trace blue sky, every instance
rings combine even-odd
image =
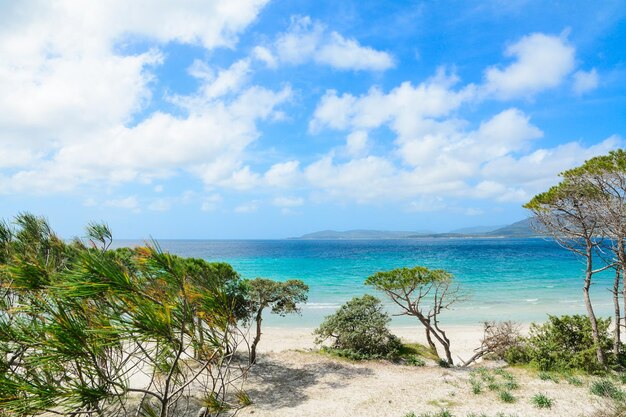
[[[466,226],[507,224],[527,216],[520,205],[558,180],[558,172],[624,145],[626,129],[626,4],[622,1],[394,1],[325,1],[275,0],[87,2],[0,1],[0,218],[9,219],[22,210],[45,215],[63,237],[79,236],[89,220],[106,220],[118,238],[279,238],[325,229],[448,230]]]

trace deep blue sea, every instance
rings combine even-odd
[[[524,323],[546,320],[547,314],[585,314],[582,298],[582,284],[584,264],[572,254],[551,241],[540,239],[411,239],[403,240],[159,240],[162,249],[184,256],[228,262],[245,278],[264,277],[280,280],[300,278],[310,286],[309,302],[302,308],[302,316],[268,317],[266,324],[271,325],[301,327],[315,327],[341,304],[353,297],[368,293],[385,297],[363,284],[364,280],[375,272],[401,267],[421,266],[446,269],[452,273],[467,293],[467,298],[442,315],[442,322],[461,325],[478,324],[486,320],[513,320]],[[596,275],[592,290],[592,297],[597,313],[609,317],[612,310],[611,294],[608,289],[612,284],[613,275],[608,273]],[[413,322],[404,317],[395,317],[392,324],[401,326]],[[142,244],[137,241],[116,241],[116,247]],[[390,315],[399,312],[391,303],[386,302]]]

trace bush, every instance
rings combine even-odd
[[[606,379],[600,379],[592,383],[590,387],[590,392],[593,394],[601,397],[610,398],[617,401],[624,399],[624,392],[615,385],[612,380]]]
[[[508,391],[501,391],[499,394],[499,396],[500,400],[506,403],[512,403],[516,402],[516,398]]]
[[[532,403],[538,408],[551,408],[553,404],[553,400],[544,394],[539,393],[541,394],[535,394],[532,398]]]
[[[601,367],[597,361],[595,347],[593,342],[591,326],[588,317],[580,315],[571,316],[549,316],[549,321],[541,325],[531,324],[530,335],[527,342],[527,349],[528,361],[543,371],[561,371],[579,369],[588,372],[595,372],[600,371]],[[598,326],[602,347],[608,358],[612,343],[608,330],[610,319],[598,319]],[[518,351],[517,356],[524,356]]]
[[[426,364],[424,360],[420,357],[415,355],[408,355],[406,358],[406,364],[412,366],[422,367]]]
[[[439,359],[438,361],[438,365],[443,368],[450,368],[450,364],[447,360],[443,359]]]
[[[579,387],[583,385],[583,381],[579,378],[575,376],[567,376],[566,379],[567,382],[572,385],[577,386]]]
[[[320,327],[314,331],[317,344],[322,344],[325,340],[332,339],[331,349],[341,352],[346,356],[353,353],[353,359],[382,358],[393,358],[399,354],[401,347],[400,339],[391,334],[387,326],[391,319],[383,310],[382,304],[377,298],[370,295],[365,295],[361,297],[356,297],[341,306],[336,313],[326,317]]]

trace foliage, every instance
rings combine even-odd
[[[478,380],[472,377],[471,379],[470,377],[470,384],[472,389],[472,393],[476,395],[477,395],[483,392],[483,385],[482,385],[481,381]]]
[[[334,314],[326,317],[321,325],[314,332],[317,344],[321,344],[331,338],[331,348],[342,352],[350,352],[359,358],[391,358],[399,354],[401,346],[399,339],[391,333],[387,326],[390,321],[388,314],[384,312],[380,300],[370,295],[365,295],[361,297],[356,297],[342,305]]]
[[[531,400],[535,407],[540,408],[545,408],[549,409],[551,408],[553,404],[553,400],[551,398],[544,394],[540,393],[533,395],[532,400]]]
[[[439,327],[439,318],[442,311],[448,308],[460,298],[458,285],[454,284],[452,275],[444,270],[433,270],[420,266],[416,266],[412,268],[400,268],[389,271],[378,272],[366,279],[365,284],[372,286],[378,290],[386,293],[396,305],[403,309],[403,314],[416,317],[424,328],[426,333],[426,338],[431,349],[435,352],[437,351],[433,338],[445,349],[445,359],[449,365],[453,364],[450,348],[450,342],[444,330]]]
[[[421,357],[414,355],[407,355],[405,359],[407,365],[419,367],[422,367],[426,365],[425,361]]]
[[[545,371],[562,371],[579,369],[588,372],[597,372],[604,368],[598,363],[596,355],[596,347],[592,336],[590,323],[587,317],[579,315],[571,316],[549,316],[549,320],[542,325],[532,324],[530,330],[530,336],[527,343],[527,353],[530,363]],[[598,319],[598,326],[602,349],[607,353],[610,349],[612,344],[608,330],[610,323],[610,319]]]
[[[484,384],[488,390],[496,393],[499,399],[504,402],[515,402],[517,399],[512,395],[510,391],[519,389],[519,384],[512,373],[503,369],[496,369],[478,368],[472,371],[471,371],[469,380],[472,392],[475,395],[482,393]]]
[[[583,385],[583,381],[579,378],[575,376],[566,376],[566,380],[569,384],[580,387],[581,386]]]
[[[306,302],[308,298],[308,286],[300,280],[290,280],[283,282],[279,282],[264,278],[256,278],[255,280],[245,280],[246,306],[247,310],[246,319],[256,323],[256,333],[254,338],[250,347],[250,363],[256,363],[256,349],[261,337],[262,312],[267,308],[270,308],[272,313],[284,316],[287,314],[300,312],[298,304]]]
[[[118,415],[128,411],[128,398],[140,393],[138,414],[165,417],[176,410],[180,401],[189,401],[191,389],[199,389],[213,407],[205,411],[215,414],[227,410],[235,410],[239,405],[230,403],[229,394],[237,381],[241,382],[246,370],[235,363],[234,353],[243,336],[237,326],[237,300],[231,289],[237,286],[238,276],[227,264],[210,264],[200,260],[189,260],[162,252],[157,244],[142,248],[108,251],[112,235],[106,225],[89,224],[88,233],[91,244],[87,247],[79,240],[67,244],[55,236],[45,219],[28,214],[20,214],[15,220],[16,229],[7,234],[5,222],[0,235],[10,237],[2,244],[6,254],[0,267],[0,409],[13,415],[33,415],[48,411],[63,415]],[[138,387],[130,381],[137,375],[148,376],[145,385]]]
[[[543,381],[551,381],[558,384],[560,381],[559,377],[553,373],[544,371],[539,371],[538,374],[539,379]]]
[[[517,401],[516,397],[513,396],[509,391],[505,390],[499,392],[499,397],[502,402],[509,403],[513,403]]]
[[[614,400],[624,400],[626,394],[618,387],[615,384],[611,379],[603,378],[592,382],[590,386],[590,392],[595,395],[602,397],[610,398]]]

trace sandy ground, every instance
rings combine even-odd
[[[441,368],[432,364],[422,367],[403,366],[381,361],[373,361],[357,363],[333,358],[315,353],[311,329],[266,328],[259,347],[260,353],[258,364],[253,369],[247,384],[247,390],[254,404],[241,410],[240,415],[252,415],[259,417],[299,416],[402,417],[407,413],[437,412],[446,407],[455,416],[465,417],[471,413],[478,415],[495,416],[502,412],[504,416],[589,416],[600,406],[599,400],[589,394],[588,381],[581,387],[576,387],[561,379],[559,383],[541,380],[533,372],[517,369],[511,370],[520,385],[519,389],[511,391],[517,400],[512,404],[503,403],[495,393],[485,389],[482,394],[473,395],[469,381],[469,370]],[[455,356],[469,357],[482,336],[481,327],[457,327],[448,329]],[[394,332],[406,341],[423,343],[423,336],[414,328],[394,328]],[[554,399],[552,409],[536,409],[530,399],[537,393],[542,393]]]

